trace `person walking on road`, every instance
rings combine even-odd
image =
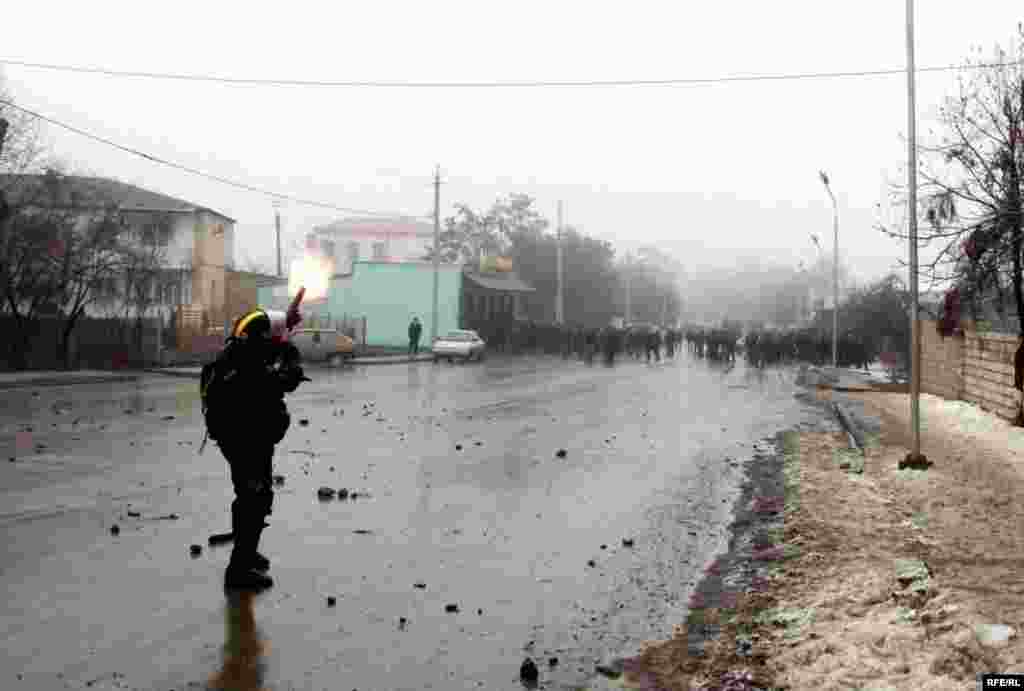
[[[414,316],[408,328],[409,348],[409,356],[417,355],[419,350],[419,343],[422,331],[422,325],[418,317]]]

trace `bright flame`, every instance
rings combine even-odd
[[[293,261],[290,268],[289,277],[289,295],[295,295],[302,286],[306,288],[304,301],[313,301],[326,299],[331,271],[331,266],[324,258],[306,254],[306,255]]]

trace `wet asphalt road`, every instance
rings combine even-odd
[[[594,663],[634,652],[643,640],[666,637],[686,617],[685,602],[708,560],[725,546],[728,519],[741,477],[741,466],[758,440],[819,415],[796,400],[792,371],[709,364],[684,355],[659,365],[622,360],[612,368],[552,358],[492,359],[468,366],[425,363],[310,371],[313,381],[288,398],[294,425],[275,456],[275,472],[284,475],[260,549],[271,558],[275,588],[254,598],[226,598],[220,584],[230,547],[207,548],[208,535],[229,529],[230,486],[226,464],[212,443],[198,456],[202,432],[196,381],[153,375],[135,383],[8,390],[0,395],[0,524],[5,535],[0,574],[7,595],[0,611],[0,687],[14,689],[101,688],[176,689],[204,687],[212,679],[234,678],[234,688],[313,689],[519,689],[518,670],[526,654],[536,659],[547,688],[600,688]],[[315,491],[322,485],[370,493],[354,501],[319,502]],[[197,559],[188,554],[193,542],[204,546]]]

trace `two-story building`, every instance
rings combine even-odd
[[[425,258],[433,241],[433,225],[429,222],[405,218],[349,218],[316,227],[307,237],[307,248],[313,249],[333,264],[332,274],[351,274],[355,263],[361,261],[386,262],[418,262]]]
[[[112,179],[47,173],[36,175],[0,175],[0,186],[13,206],[28,209],[58,210],[80,218],[85,223],[99,215],[113,215],[122,226],[121,245],[138,251],[140,271],[133,273],[130,264],[98,288],[97,300],[88,307],[87,315],[95,317],[140,316],[177,321],[181,331],[200,332],[209,327],[222,327],[232,319],[237,306],[229,304],[229,297],[247,303],[255,301],[255,285],[249,290],[233,289],[230,284],[239,282],[234,274],[235,220],[211,208]],[[251,299],[236,297],[240,292],[252,293]]]

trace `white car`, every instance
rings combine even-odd
[[[483,360],[486,345],[477,332],[470,330],[454,330],[434,340],[432,347],[432,353],[436,362],[445,357],[452,362],[456,358],[468,361],[474,358]]]

